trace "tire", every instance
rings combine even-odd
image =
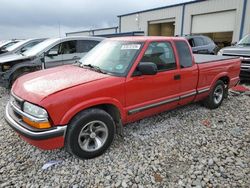
[[[92,108],[94,109],[89,109],[81,112],[75,116],[68,126],[65,138],[65,146],[67,151],[76,156],[82,159],[89,159],[94,158],[101,155],[109,148],[113,141],[115,132],[115,124],[113,119],[106,111],[96,108]]]
[[[224,99],[226,94],[224,82],[220,80],[218,80],[214,86],[208,97],[204,100],[204,103],[205,107],[209,108],[210,109],[215,109],[217,108],[222,104],[223,100]]]

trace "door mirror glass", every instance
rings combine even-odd
[[[57,56],[58,55],[58,51],[57,50],[53,50],[53,49],[49,51],[48,50],[47,56],[50,57]]]
[[[140,62],[137,68],[137,75],[153,75],[157,74],[158,71],[157,66],[155,63],[151,62]],[[141,74],[138,74],[139,73]]]

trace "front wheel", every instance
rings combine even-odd
[[[115,130],[115,124],[112,118],[106,111],[99,109],[89,109],[79,113],[79,114],[74,117],[67,130],[65,142],[66,149],[71,153],[82,159],[88,159],[96,157],[104,153],[108,149],[112,142],[114,138]]]
[[[226,93],[225,89],[225,85],[223,81],[219,80],[218,80],[210,93],[208,97],[204,100],[204,104],[207,108],[212,109],[218,108],[221,104],[224,98]]]

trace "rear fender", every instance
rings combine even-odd
[[[228,73],[226,72],[222,72],[220,73],[216,76],[214,78],[210,86],[210,90],[211,90],[218,80],[223,77],[230,77],[228,75]],[[230,82],[230,78],[229,78],[229,82]]]

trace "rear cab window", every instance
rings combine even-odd
[[[193,66],[192,55],[188,45],[187,42],[183,41],[175,41],[175,44],[177,51],[179,59],[179,61],[181,68],[186,68],[191,67]]]

